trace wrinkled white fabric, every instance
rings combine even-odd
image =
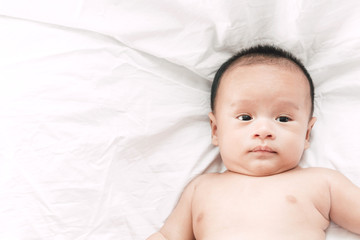
[[[313,131],[311,148],[305,152],[301,165],[326,167],[339,170],[360,187],[360,154],[359,150],[360,120],[360,17],[360,2],[356,0],[341,1],[311,0],[292,1],[242,0],[216,1],[186,0],[135,0],[131,1],[111,0],[67,0],[59,1],[35,0],[0,0],[0,240],[40,240],[143,239],[160,227],[174,206],[185,185],[195,176],[204,172],[223,170],[216,148],[211,145],[208,117],[211,80],[218,66],[239,49],[258,43],[274,43],[290,50],[302,60],[312,75],[316,87],[315,114],[318,119]],[[360,238],[332,224],[327,232],[327,240],[354,240]]]

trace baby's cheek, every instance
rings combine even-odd
[[[293,158],[293,162],[298,163],[300,160],[302,156],[305,149],[305,142],[303,141],[299,141],[297,142],[295,141],[292,147],[287,148],[286,151],[287,151],[287,155],[291,158]]]

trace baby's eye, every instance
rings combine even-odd
[[[276,120],[280,122],[288,122],[292,120],[288,117],[284,116],[279,116],[281,117],[277,117]]]
[[[252,117],[249,115],[243,114],[245,115],[241,115],[236,118],[240,120],[243,121],[248,121],[252,120]]]

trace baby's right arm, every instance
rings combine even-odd
[[[160,230],[160,231],[150,236],[147,240],[196,240],[193,233],[192,222],[192,199],[195,188],[195,184],[196,180],[189,183],[183,192],[181,197],[177,205],[165,222],[164,226]]]

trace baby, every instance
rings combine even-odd
[[[150,236],[148,240],[162,239],[177,240],[241,240],[287,239],[312,240],[325,239],[325,232],[331,220],[352,232],[360,234],[360,189],[335,170],[320,168],[300,168],[298,165],[303,153],[309,146],[310,134],[316,119],[313,115],[314,89],[311,77],[301,62],[289,53],[279,48],[267,45],[260,45],[239,52],[222,65],[216,74],[211,91],[211,103],[212,111],[209,115],[212,133],[212,143],[219,147],[220,154],[227,171],[220,173],[204,174],[194,179],[185,189],[177,205],[159,232]]]

